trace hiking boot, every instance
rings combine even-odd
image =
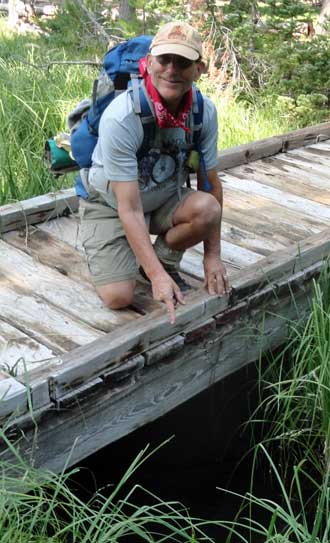
[[[176,270],[169,268],[166,267],[166,265],[163,265],[165,270],[167,273],[177,285],[180,288],[181,292],[186,292],[190,290],[192,290],[192,288],[181,276]],[[142,276],[147,282],[151,283],[150,279],[147,276],[144,271],[142,267],[141,268],[140,266],[139,271]]]

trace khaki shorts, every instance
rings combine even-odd
[[[80,205],[81,224],[80,233],[81,241],[86,254],[88,266],[92,277],[93,283],[98,286],[137,278],[138,272],[138,264],[135,256],[128,242],[121,222],[116,211],[105,203],[100,196],[94,197],[89,201],[81,200]],[[178,207],[194,190],[183,186],[181,200],[179,201],[177,195],[172,196],[165,204],[145,217],[151,234],[165,234],[173,225],[173,215]]]

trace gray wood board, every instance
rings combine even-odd
[[[330,234],[329,230],[319,235],[311,238],[298,245],[294,244],[285,250],[272,255],[253,265],[233,274],[232,281],[233,291],[230,301],[227,295],[222,298],[208,296],[202,289],[187,296],[187,305],[177,309],[177,320],[175,325],[170,325],[165,310],[157,311],[150,315],[141,318],[133,324],[128,323],[122,327],[120,335],[115,331],[86,346],[77,349],[71,353],[61,356],[62,362],[57,371],[49,373],[55,400],[64,395],[70,388],[74,388],[99,375],[104,369],[113,365],[138,353],[142,353],[156,344],[183,332],[185,328],[222,312],[228,307],[228,303],[236,303],[255,292],[267,286],[284,280],[294,273],[328,257],[330,252],[330,241],[324,241]]]
[[[276,251],[284,249],[290,243],[287,238],[275,237],[272,231],[270,236],[267,232],[260,230],[249,230],[233,223],[229,223],[224,220],[221,227],[222,240],[238,245],[264,256]]]
[[[26,411],[28,402],[27,398],[27,391],[26,387],[16,380],[16,379],[0,370],[0,419],[14,413],[16,416],[21,413]]]
[[[224,220],[232,224],[237,225],[256,232],[265,233],[269,236],[274,236],[276,240],[286,238],[290,241],[298,241],[306,238],[313,234],[318,233],[328,226],[328,221],[321,220],[317,217],[310,217],[303,213],[296,212],[280,205],[275,202],[259,196],[224,186],[224,196],[226,204],[223,211]]]
[[[287,191],[281,190],[275,187],[261,183],[255,180],[238,178],[229,173],[224,173],[222,176],[222,180],[225,186],[229,188],[230,190],[239,191],[269,200],[293,212],[297,212],[312,218],[316,217],[326,223],[330,221],[330,210],[329,206],[315,202],[310,201],[309,199],[297,196]]]
[[[295,300],[289,295],[279,299],[276,295],[266,301],[266,307],[251,304],[247,301],[242,305],[241,310],[228,325],[222,325],[197,344],[189,344],[162,363],[153,365],[146,370],[136,373],[122,385],[108,391],[105,385],[83,398],[72,403],[70,409],[66,409],[44,413],[36,439],[32,461],[38,467],[46,467],[55,471],[60,471],[65,463],[74,464],[103,447],[143,425],[156,419],[228,375],[258,358],[261,350],[272,349],[282,344],[288,333],[287,319],[301,318],[308,308],[308,292],[306,285],[302,290],[295,293]],[[25,428],[20,444],[22,454],[30,448],[34,436]]]
[[[321,124],[297,130],[289,133],[242,145],[221,151],[218,155],[218,168],[222,170],[231,168],[238,165],[247,163],[295,148],[312,144],[320,141],[329,139],[330,135],[330,122],[321,123]]]
[[[276,253],[272,253],[256,264],[233,274],[232,279],[232,284],[233,290],[232,297],[234,301],[251,294],[252,292],[256,292],[267,285],[276,284],[280,281],[284,281],[287,277],[316,263],[321,262],[328,258],[330,254],[330,229],[328,228],[320,233]]]
[[[0,233],[4,232],[36,223],[46,221],[52,218],[65,214],[69,214],[76,211],[78,207],[78,199],[75,193],[74,189],[66,189],[58,192],[35,197],[28,200],[18,202],[14,204],[8,204],[0,207]]]
[[[13,230],[2,235],[2,239],[9,244],[23,251],[29,255],[35,260],[52,268],[75,281],[87,283],[91,286],[91,280],[90,275],[86,261],[83,255],[66,243],[57,239],[57,238],[46,231],[37,227],[31,226],[27,229]],[[56,219],[46,224],[57,223]]]
[[[120,334],[116,331],[109,333],[99,340],[91,343],[82,349],[79,348],[72,352],[61,356],[62,363],[56,371],[51,371],[49,377],[54,400],[58,399],[70,389],[79,386],[94,377],[99,375],[104,369],[112,366],[124,359],[128,359],[135,354],[140,353],[164,340],[174,336],[185,327],[195,322],[200,322],[208,318],[209,313],[218,313],[226,307],[228,302],[228,295],[221,298],[209,296],[203,289],[186,295],[186,305],[178,307],[176,314],[176,324],[169,325],[167,313],[165,309],[155,311],[149,315],[142,317],[134,323],[123,325],[120,330]]]
[[[50,304],[49,302],[33,293],[30,289],[26,289],[22,286],[14,283],[7,278],[0,274],[0,297],[1,301],[0,310],[0,318],[19,330],[37,342],[45,346],[50,350],[57,354],[72,350],[79,346],[91,342],[105,334],[95,329],[76,319],[71,318],[68,314]],[[21,357],[28,356],[22,343]]]
[[[291,183],[295,182],[300,183],[304,182],[317,190],[318,188],[322,190],[328,188],[328,172],[326,167],[318,168],[311,168],[307,169],[300,164],[299,161],[288,154],[284,154],[267,158],[262,161],[255,163],[256,167],[265,173],[269,174],[280,175],[283,179],[287,179]]]
[[[298,169],[294,180],[289,174],[285,175],[281,171],[274,172],[274,168],[270,166],[259,161],[247,166],[246,165],[235,168],[229,172],[241,180],[247,179],[261,183],[278,189],[286,193],[289,193],[304,198],[313,202],[330,205],[330,188],[329,183],[324,182],[323,188],[320,182],[316,185],[309,175],[304,178],[301,174],[301,169]]]
[[[123,323],[136,318],[136,313],[129,310],[123,312],[110,310],[105,307],[97,295],[94,288],[78,281],[74,281],[62,273],[49,267],[34,259],[23,251],[18,250],[0,239],[0,253],[2,257],[0,263],[0,272],[18,287],[30,292],[56,307],[61,309],[64,313],[101,331],[108,331]],[[53,254],[55,249],[53,246]]]
[[[42,364],[45,360],[48,360],[55,356],[56,353],[44,345],[39,343],[23,332],[12,325],[0,319],[0,367],[18,375],[35,368]]]

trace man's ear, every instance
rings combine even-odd
[[[150,71],[152,63],[152,56],[149,52],[146,56],[147,70],[148,73],[150,73]]]
[[[196,74],[194,78],[194,81],[198,81],[200,77],[203,73],[206,73],[206,64],[202,61],[200,61],[196,66]]]

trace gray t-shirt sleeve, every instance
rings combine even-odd
[[[107,180],[114,181],[137,181],[138,177],[138,170],[136,154],[143,141],[143,130],[140,118],[133,111],[130,97],[127,93],[123,93],[110,104],[104,113],[101,118],[99,129],[99,138],[98,143],[93,155],[93,163],[103,165],[104,173]]]
[[[217,113],[216,108],[213,102],[207,97],[203,96],[204,101],[203,122],[202,130],[201,135],[201,146],[202,152],[204,156],[205,164],[207,170],[212,169],[217,167],[217,160],[218,150],[217,146],[218,142],[218,126]]]

